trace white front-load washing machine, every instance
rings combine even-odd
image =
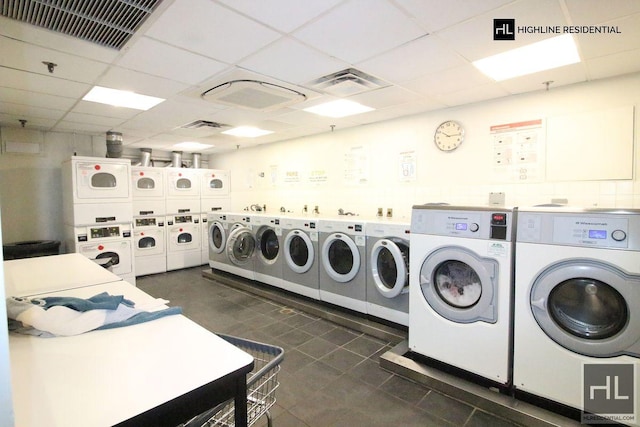
[[[281,217],[282,238],[282,251],[284,256],[283,267],[283,278],[282,287],[287,290],[316,300],[320,299],[319,286],[319,252],[318,243],[319,239],[318,228],[319,220],[314,218],[296,217],[285,217]]]
[[[366,313],[366,262],[365,249],[366,245],[365,222],[354,218],[349,217],[336,219],[322,219],[318,224],[321,266],[319,274],[319,287],[321,300],[352,310],[362,313]]]
[[[521,209],[518,220],[515,287],[514,364],[514,385],[516,389],[593,414],[605,415],[607,401],[621,403],[622,407],[640,409],[640,295],[640,210],[617,211],[546,208]],[[624,424],[639,425],[638,414],[634,418],[628,414],[616,420]],[[626,378],[619,377],[616,366],[626,366]],[[630,381],[635,380],[635,389],[629,389]],[[590,423],[594,419],[586,418],[581,421]]]
[[[168,271],[186,268],[201,265],[201,243],[200,214],[173,214],[166,216],[167,254],[167,269]]]
[[[250,216],[252,230],[254,234],[255,242],[254,261],[253,265],[254,273],[254,279],[263,283],[282,288],[283,286],[283,252],[281,220],[279,216],[274,216],[266,214],[253,214]]]
[[[409,322],[409,273],[410,223],[378,220],[366,222],[366,246],[367,266],[366,291],[367,313],[373,316],[407,326]]]
[[[513,281],[513,244],[516,210],[496,208],[439,206],[422,205],[413,207],[411,224],[409,349],[414,352],[453,367],[461,374],[465,371],[490,380],[497,385],[509,385],[511,378],[511,305]]]
[[[134,218],[134,259],[136,276],[167,272],[167,266],[166,242],[165,223],[165,216],[150,216],[146,217],[138,217]]]

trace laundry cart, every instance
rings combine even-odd
[[[248,374],[247,385],[247,424],[251,427],[261,416],[266,415],[268,420],[268,427],[273,427],[269,409],[276,403],[275,392],[279,385],[277,374],[280,370],[280,364],[284,357],[284,351],[281,347],[269,345],[232,336],[217,334],[222,338],[253,356],[254,360],[254,369]],[[179,427],[211,427],[218,426],[231,427],[235,425],[235,410],[233,400],[229,400],[195,417]]]

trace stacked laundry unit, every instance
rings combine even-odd
[[[131,167],[131,177],[133,200],[134,250],[135,271],[137,276],[165,272],[167,268],[166,233],[165,220],[166,211],[165,192],[165,169],[148,166],[151,151],[142,150],[143,158],[141,165]]]
[[[110,269],[114,274],[135,285],[135,274],[133,253],[131,171],[130,161],[126,159],[112,158],[99,158],[74,156],[62,163],[64,232],[66,251],[80,253]]]
[[[181,156],[174,152],[172,166],[165,169],[166,185],[166,221],[167,243],[167,271],[202,265],[201,246],[202,234],[200,220],[200,188],[199,169],[181,168]]]
[[[230,209],[230,189],[229,172],[224,170],[202,169],[197,169],[200,183],[200,220],[202,236],[201,237],[201,260],[200,264],[209,264],[209,246],[207,243],[209,238],[208,215],[214,213],[228,212]],[[198,162],[193,162],[194,167],[198,166]],[[195,159],[197,154],[193,154]]]

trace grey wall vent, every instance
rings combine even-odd
[[[311,87],[329,94],[339,96],[348,96],[388,86],[391,84],[353,68],[349,68],[317,79],[311,82]]]
[[[283,107],[304,101],[307,97],[303,93],[277,85],[265,82],[254,80],[234,80],[216,86],[207,90],[201,94],[202,99],[215,103],[219,103],[235,107],[265,111]]]
[[[15,0],[13,1],[0,1],[0,14],[17,20],[115,49],[121,49],[130,38],[162,0],[114,0],[92,1],[42,0]]]

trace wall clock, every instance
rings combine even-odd
[[[443,151],[452,151],[459,147],[464,140],[464,134],[465,132],[463,126],[458,122],[451,120],[447,120],[438,126],[434,134],[434,142],[439,149]]]

